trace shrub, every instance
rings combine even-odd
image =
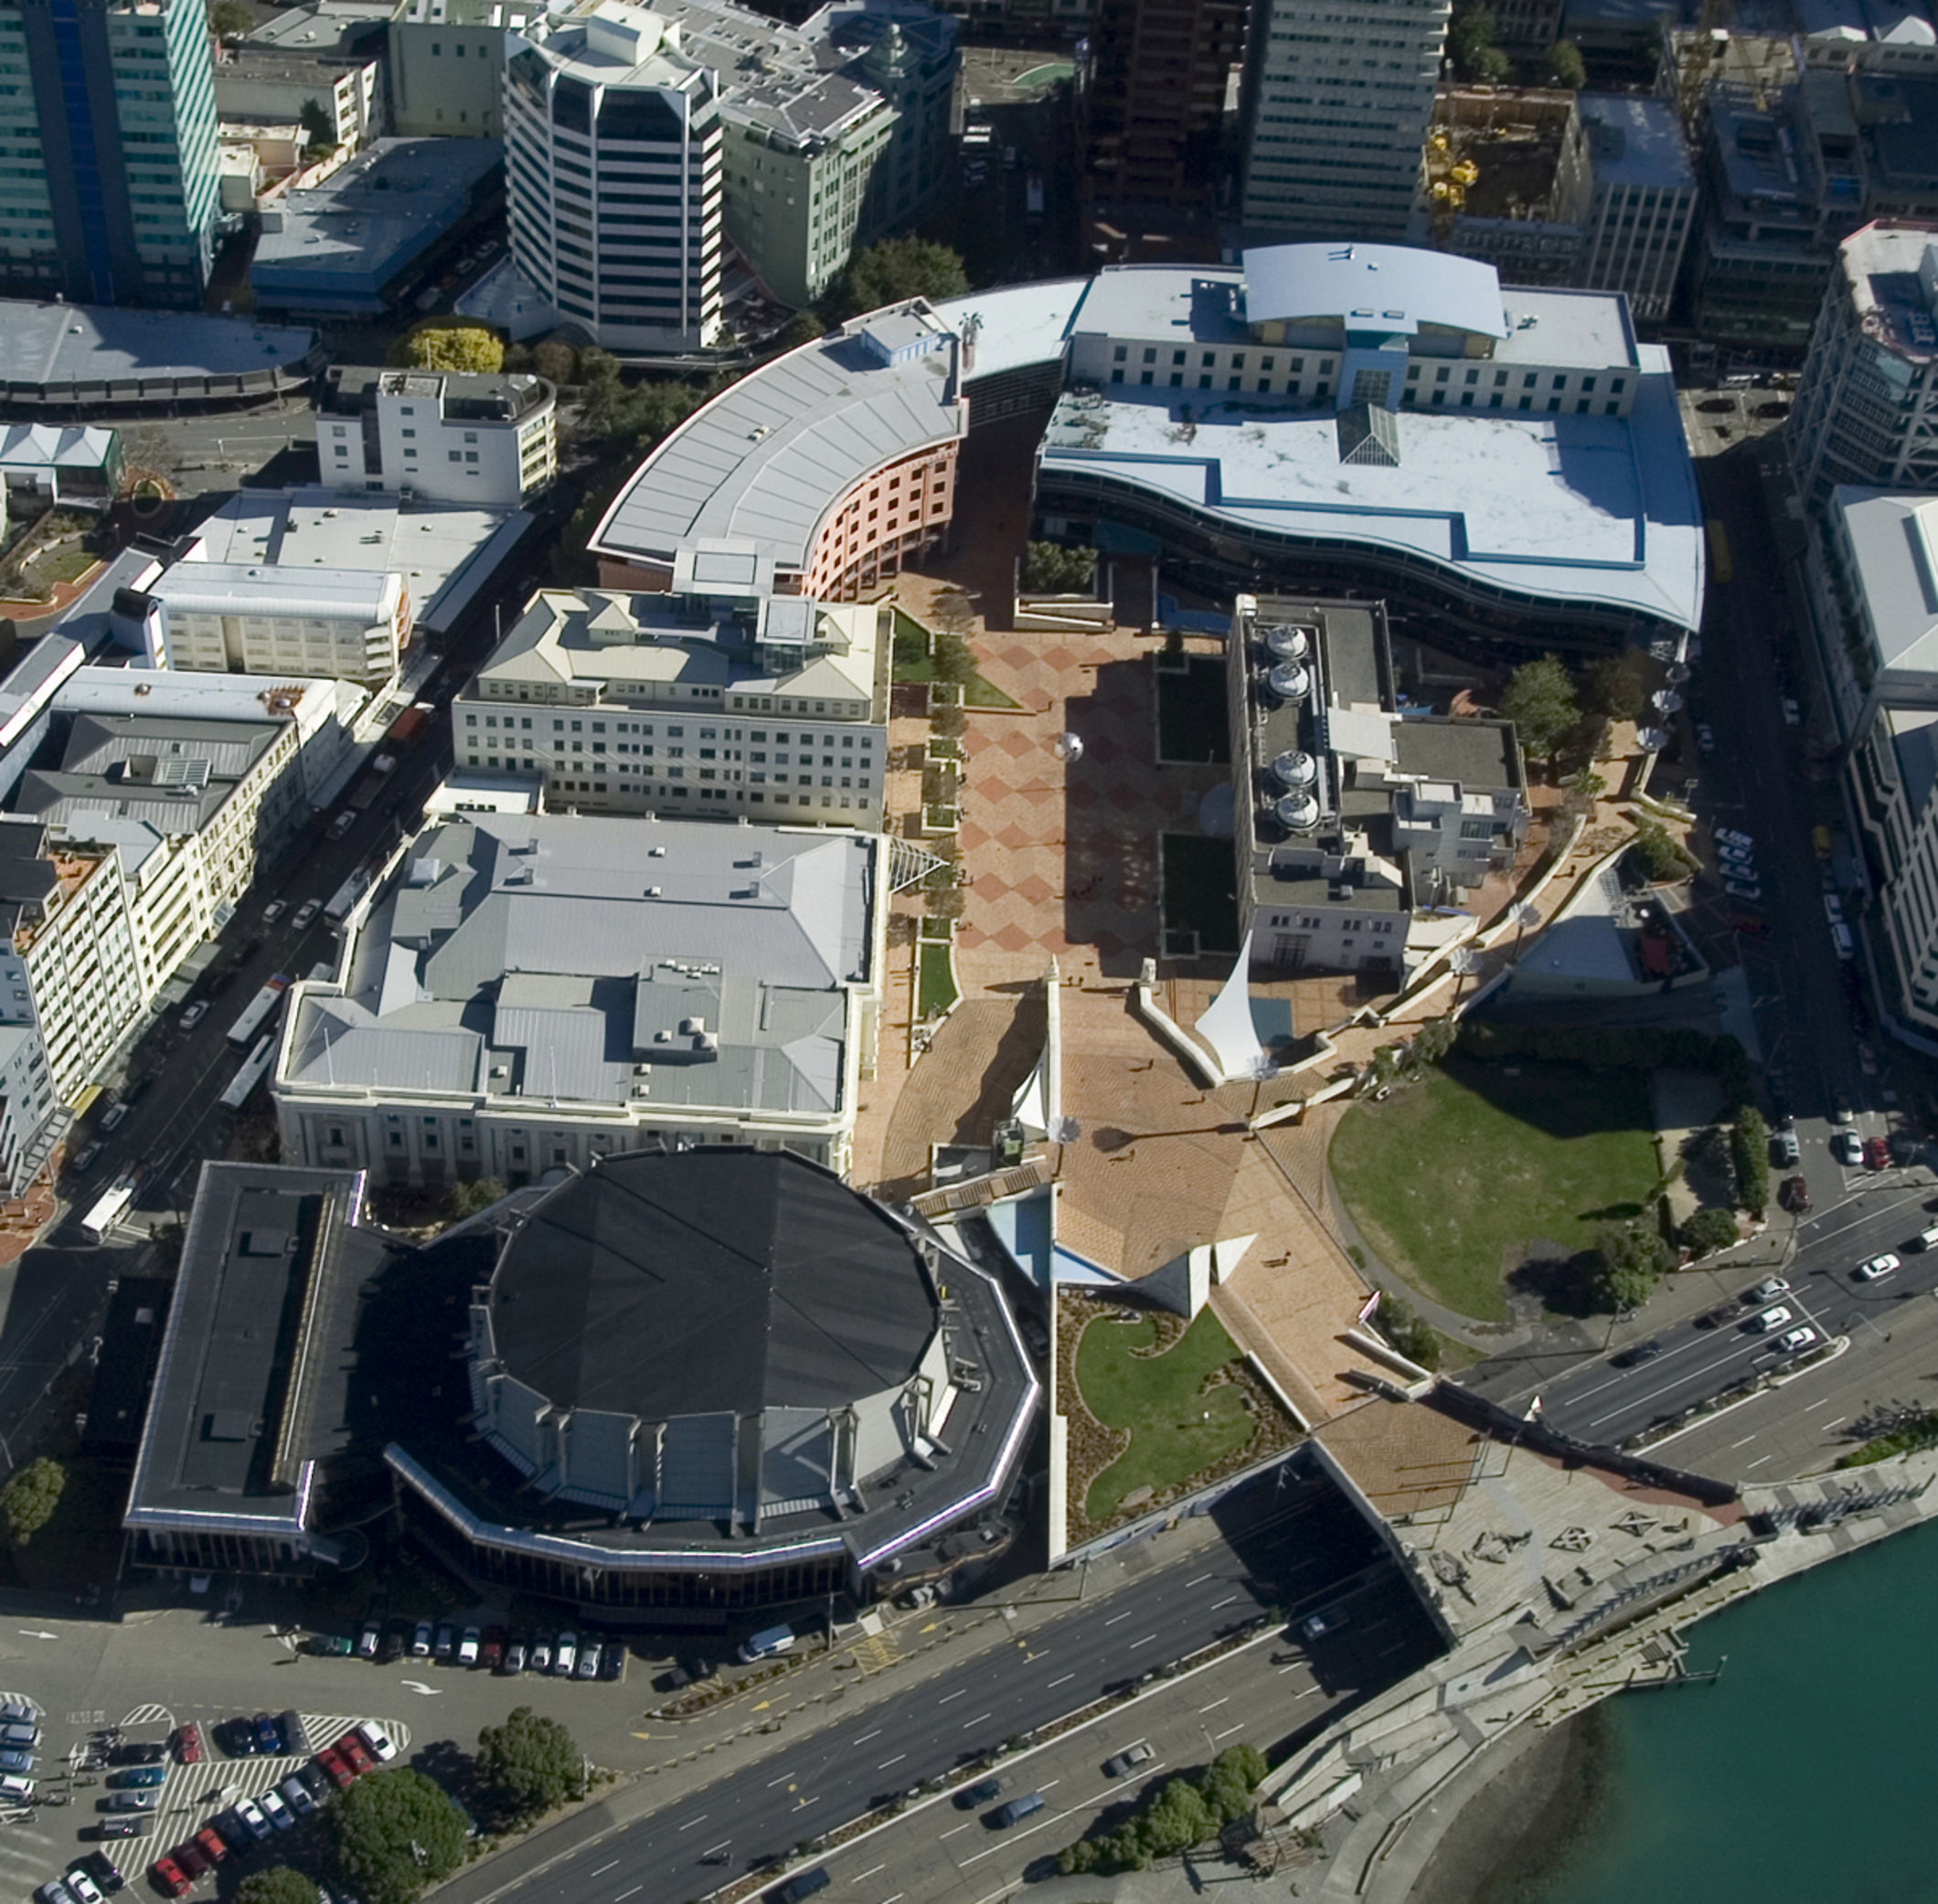
[[[1431,1371],[1438,1368],[1443,1350],[1439,1334],[1421,1317],[1405,1297],[1385,1290],[1374,1319],[1380,1334],[1394,1349],[1421,1367]]]
[[[1025,590],[1034,592],[1070,592],[1090,587],[1095,571],[1096,551],[1089,547],[1066,547],[1051,541],[1030,541],[1027,546],[1022,567],[1022,583]]]
[[[1637,823],[1634,849],[1640,853],[1649,878],[1656,881],[1673,881],[1688,878],[1698,869],[1697,861],[1663,825],[1652,819]]]
[[[14,1473],[0,1492],[0,1509],[5,1512],[9,1537],[16,1546],[28,1546],[32,1537],[48,1525],[58,1506],[67,1483],[66,1469],[59,1463],[42,1456]]]
[[[1739,1239],[1737,1220],[1732,1211],[1711,1207],[1698,1209],[1681,1225],[1677,1239],[1698,1258],[1733,1245]]]
[[[1760,1213],[1768,1206],[1770,1192],[1769,1131],[1759,1111],[1751,1104],[1740,1108],[1731,1138],[1731,1153],[1736,1173],[1739,1197],[1744,1207],[1754,1213]]]
[[[251,1872],[243,1877],[236,1891],[236,1904],[318,1904],[318,1893],[314,1883],[303,1874],[287,1867],[277,1867],[265,1870]]]

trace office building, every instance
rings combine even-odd
[[[556,390],[546,379],[527,374],[492,375],[435,371],[382,371],[334,365],[318,391],[315,424],[320,483],[328,489],[399,493],[431,502],[473,503],[513,510],[548,486],[557,474]]]
[[[395,572],[306,568],[298,574],[276,567],[187,560],[168,569],[146,591],[160,610],[166,665],[172,670],[337,678],[374,687],[393,679],[412,628],[412,601],[402,577]]]
[[[389,24],[388,58],[392,131],[399,137],[504,137],[503,89],[508,37],[522,32],[543,9],[519,0],[399,0]]]
[[[209,269],[218,202],[218,171],[210,36],[202,0],[18,0],[0,9],[0,281],[17,295],[92,303],[197,307]]]
[[[369,0],[309,0],[240,37],[225,40],[215,75],[215,98],[221,121],[244,123],[300,125],[308,111],[320,115],[330,143],[342,151],[356,151],[387,131],[385,57],[387,16],[383,6]]]
[[[1261,0],[1251,13],[1242,107],[1241,221],[1249,231],[1307,239],[1401,240],[1409,235],[1450,10],[1448,0],[1371,0],[1345,10],[1313,0]]]
[[[54,1097],[44,1047],[37,1027],[30,1023],[11,1021],[0,1014],[0,1185],[9,1197],[21,1195],[51,1157],[57,1132],[66,1126],[65,1108]]]
[[[761,593],[655,593],[542,590],[452,706],[454,763],[461,769],[516,770],[542,776],[547,804],[588,813],[665,813],[670,817],[749,817],[761,823],[849,824],[871,831],[881,825],[888,756],[887,717],[892,619],[889,610]],[[723,568],[732,551],[716,550],[710,559]]]
[[[1834,489],[1844,484],[1938,494],[1938,222],[1886,221],[1869,225],[1843,242],[1820,303],[1790,419],[1792,452],[1799,489],[1812,508],[1821,510]]]
[[[654,1144],[758,1143],[845,1170],[864,1054],[873,1047],[885,913],[879,835],[653,819],[468,813],[430,825],[404,848],[389,878],[348,920],[337,979],[294,987],[274,1082],[284,1156],[322,1167],[368,1168],[383,1181],[437,1184],[482,1175],[519,1186],[558,1166],[586,1168],[601,1154]]]
[[[1365,971],[1400,983],[1458,927],[1472,924],[1464,909],[1471,888],[1509,870],[1530,818],[1525,772],[1511,722],[1400,714],[1395,692],[1385,612],[1380,603],[1317,602],[1240,596],[1227,648],[1240,931],[1251,941],[1253,965],[1284,971]]]
[[[506,117],[511,250],[519,272],[552,307],[612,349],[675,351],[700,349],[714,342],[720,322],[724,132],[718,106],[719,74],[683,51],[679,28],[642,8],[607,0],[591,14],[569,16],[541,40],[522,39],[508,61]]]
[[[1645,94],[1579,93],[1577,106],[1588,136],[1592,190],[1585,259],[1577,282],[1588,288],[1623,292],[1639,323],[1658,324],[1669,317],[1688,240],[1698,213],[1698,189],[1680,122],[1670,101]]]

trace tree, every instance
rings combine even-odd
[[[1244,1815],[1251,1806],[1252,1792],[1268,1770],[1264,1755],[1253,1746],[1242,1744],[1221,1750],[1199,1781],[1199,1790],[1216,1828]]]
[[[558,1720],[538,1715],[529,1706],[516,1707],[502,1726],[485,1728],[480,1732],[475,1765],[478,1777],[521,1818],[534,1817],[571,1799],[583,1798],[587,1789],[584,1756],[570,1733]]]
[[[288,1867],[276,1867],[270,1869],[251,1872],[242,1878],[236,1891],[236,1904],[318,1904],[318,1888],[308,1877]]]
[[[1548,75],[1555,86],[1575,90],[1581,90],[1586,84],[1585,66],[1579,46],[1571,40],[1560,39],[1550,48],[1548,57]]]
[[[931,609],[931,620],[944,635],[961,640],[966,636],[974,624],[975,612],[970,599],[960,589],[949,589],[936,598]]]
[[[1581,713],[1571,677],[1561,662],[1551,654],[1524,664],[1515,670],[1500,699],[1498,713],[1513,724],[1524,750],[1537,758],[1549,758],[1563,739],[1579,724]]]
[[[839,282],[836,306],[850,316],[920,296],[935,302],[963,295],[969,288],[961,255],[945,246],[918,239],[905,238],[884,240],[855,255]]]
[[[591,346],[579,353],[578,374],[582,392],[581,412],[587,432],[600,441],[616,432],[623,391],[618,361],[610,352]]]
[[[230,39],[241,37],[250,32],[255,25],[254,10],[246,0],[209,0],[206,10],[209,29],[218,38]]]
[[[968,644],[960,635],[951,632],[938,630],[932,645],[931,668],[935,680],[961,687],[975,675],[974,657]]]
[[[699,407],[705,399],[692,385],[675,379],[656,379],[627,391],[619,407],[618,419],[622,433],[632,437],[635,452],[643,454],[654,448]]]
[[[1637,651],[1624,650],[1621,654],[1599,656],[1589,665],[1585,674],[1583,703],[1589,712],[1617,719],[1638,719],[1644,708],[1647,684],[1645,660]]]
[[[781,333],[779,343],[783,349],[791,350],[815,341],[824,335],[826,328],[821,318],[812,310],[803,310],[796,313]]]
[[[13,1474],[0,1492],[0,1509],[4,1509],[9,1536],[16,1546],[28,1546],[32,1536],[46,1526],[55,1512],[67,1483],[66,1469],[59,1463],[42,1456]]]
[[[399,367],[464,372],[497,373],[504,364],[504,342],[498,334],[485,326],[444,321],[435,321],[419,325],[394,345],[389,355]]]
[[[1731,1154],[1736,1174],[1739,1197],[1744,1208],[1758,1214],[1767,1207],[1770,1192],[1769,1131],[1759,1111],[1748,1104],[1740,1110],[1731,1135]]]
[[[577,356],[571,346],[559,339],[545,339],[531,348],[531,362],[534,372],[557,386],[569,386],[574,381],[577,366]]]
[[[1564,784],[1571,804],[1585,810],[1590,807],[1607,792],[1607,782],[1604,777],[1595,772],[1591,766],[1585,764],[1569,776]]]
[[[1395,1350],[1421,1367],[1431,1371],[1438,1368],[1443,1352],[1441,1338],[1403,1296],[1383,1290],[1375,1320],[1379,1332]]]
[[[304,101],[299,112],[299,123],[308,135],[311,155],[319,158],[335,152],[338,144],[334,119],[319,100],[313,98]],[[238,4],[244,4],[244,0],[238,0]]]
[[[959,700],[949,700],[935,707],[931,711],[930,719],[932,729],[938,737],[948,739],[960,739],[966,729],[967,721],[966,712]]]
[[[1697,1258],[1731,1246],[1739,1240],[1737,1220],[1732,1211],[1711,1207],[1698,1209],[1679,1227],[1678,1240]]]
[[[1025,590],[1041,592],[1066,592],[1084,589],[1091,583],[1096,565],[1096,550],[1088,547],[1068,548],[1051,541],[1030,541],[1026,547],[1021,578]]]
[[[1418,1027],[1411,1042],[1410,1061],[1416,1066],[1438,1064],[1448,1055],[1458,1037],[1458,1026],[1450,1015],[1426,1021]]]
[[[463,1220],[490,1207],[506,1196],[506,1187],[503,1182],[492,1177],[483,1177],[474,1180],[454,1182],[449,1187],[445,1200],[445,1214],[453,1222]]]
[[[1650,879],[1656,881],[1675,881],[1686,878],[1698,870],[1698,862],[1663,825],[1652,820],[1643,820],[1636,824],[1635,847],[1640,854]]]
[[[1639,1224],[1604,1228],[1597,1246],[1589,1288],[1595,1307],[1605,1313],[1635,1310],[1645,1303],[1669,1264],[1670,1251],[1657,1231]]]
[[[1492,12],[1485,7],[1472,7],[1453,16],[1447,33],[1446,52],[1459,78],[1495,84],[1507,77],[1512,64],[1497,46],[1496,24]]]
[[[394,1767],[365,1775],[342,1794],[331,1812],[339,1857],[356,1879],[366,1904],[412,1904],[428,1885],[442,1881],[463,1863],[467,1851],[467,1822],[442,1789],[426,1776],[407,1768]]]
[[[1216,1822],[1194,1782],[1179,1776],[1169,1781],[1136,1824],[1137,1834],[1146,1850],[1155,1856],[1180,1852],[1203,1840],[1216,1829]]]

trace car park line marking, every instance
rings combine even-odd
[[[964,1723],[959,1729],[968,1729],[989,1719],[994,1715],[988,1711],[971,1720]]]

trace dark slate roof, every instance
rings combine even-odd
[[[627,1413],[650,1421],[715,1411],[755,1412],[770,1407],[835,1407],[901,1383],[913,1371],[940,1319],[935,1297],[919,1254],[888,1216],[821,1168],[790,1154],[721,1147],[680,1153],[638,1152],[610,1158],[548,1197],[506,1248],[492,1289],[495,1346],[508,1373],[559,1405]]]

